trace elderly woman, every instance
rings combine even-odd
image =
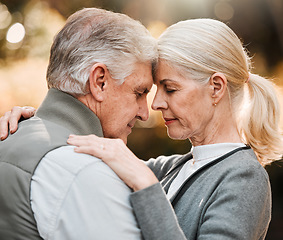
[[[152,109],[161,111],[167,128],[168,136],[173,139],[190,139],[193,146],[192,151],[185,155],[161,156],[156,159],[151,159],[146,162],[140,161],[126,146],[121,140],[101,138],[94,136],[70,136],[68,142],[76,146],[75,151],[93,155],[104,160],[133,191],[130,199],[138,222],[145,239],[153,240],[158,239],[201,239],[214,240],[229,239],[248,240],[264,239],[267,231],[271,216],[271,191],[268,175],[263,167],[273,161],[282,157],[282,137],[278,129],[279,107],[272,84],[266,79],[250,73],[250,60],[239,39],[231,29],[221,22],[209,19],[194,19],[180,22],[169,27],[159,38],[159,58],[154,75],[157,92],[152,105]]]

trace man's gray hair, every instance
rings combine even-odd
[[[157,46],[156,41],[142,24],[126,15],[95,8],[86,8],[75,13],[69,17],[65,25],[55,38],[51,50],[50,58],[47,75],[48,88],[56,88],[62,91],[72,94],[80,94],[84,95],[88,93],[87,86],[91,67],[96,63],[101,63],[105,64],[111,75],[118,83],[122,84],[126,77],[133,72],[135,63],[155,63],[157,56]]]

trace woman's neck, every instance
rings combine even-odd
[[[241,138],[240,134],[238,130],[237,125],[232,114],[226,114],[228,113],[224,111],[220,114],[216,112],[211,120],[207,126],[204,126],[204,129],[200,132],[201,133],[190,138],[190,142],[191,141],[193,146],[197,146],[210,144],[221,143],[239,143],[243,142]]]

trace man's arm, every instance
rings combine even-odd
[[[83,154],[78,154],[73,152],[73,147],[62,147],[47,154],[41,162],[36,171],[32,183],[31,202],[41,237],[55,240],[90,239],[103,239],[108,240],[119,239],[128,240],[141,239],[141,234],[136,222],[129,200],[129,196],[131,191],[117,176],[109,167],[100,160],[91,156]]]

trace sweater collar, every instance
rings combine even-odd
[[[69,94],[53,88],[50,88],[44,100],[38,109],[35,115],[40,118],[51,121],[63,126],[68,129],[74,134],[83,135],[94,134],[100,137],[103,137],[103,133],[100,121],[96,115],[85,105],[74,97]]]
[[[196,162],[198,161],[207,160],[212,160],[217,158],[235,149],[240,147],[244,147],[246,145],[243,143],[218,143],[216,144],[211,144],[192,147],[192,151],[193,157]]]

